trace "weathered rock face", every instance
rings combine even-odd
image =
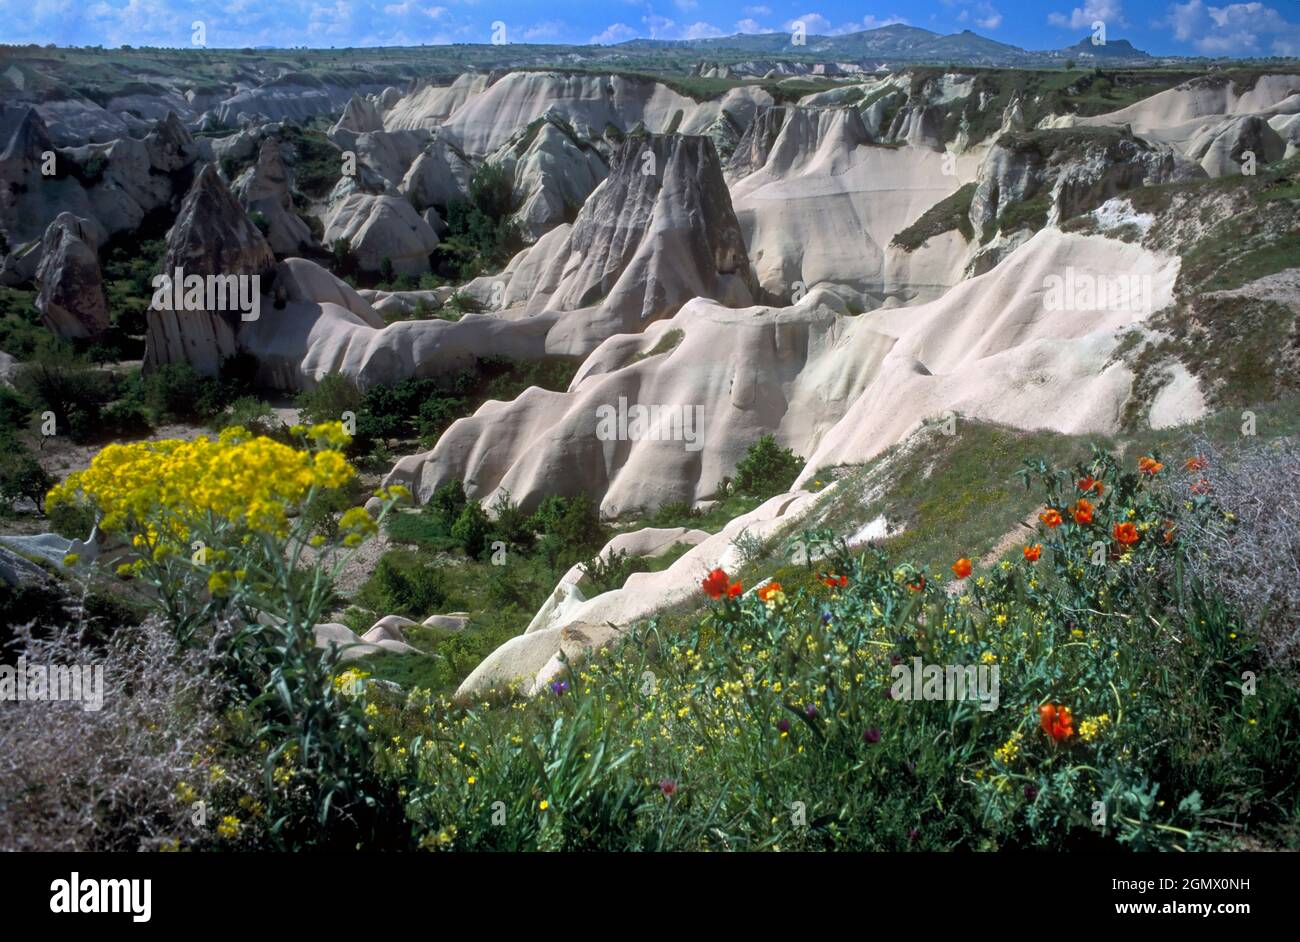
[[[312,242],[311,232],[305,221],[293,211],[290,177],[277,138],[267,138],[261,146],[257,163],[236,182],[234,189],[239,201],[250,214],[257,213],[265,220],[266,237],[274,252],[279,255],[296,254]]]
[[[202,158],[202,151],[174,114],[157,123],[143,139],[123,138],[107,143],[55,149],[36,111],[29,110],[16,124],[0,160],[0,231],[15,257],[23,245],[31,248],[19,258],[7,259],[3,267],[7,281],[32,277],[40,257],[39,242],[50,223],[63,211],[80,217],[98,238],[137,228],[150,212],[173,205],[189,185],[194,169]],[[41,172],[52,167],[53,173]]]
[[[566,268],[562,282],[547,306],[559,310],[575,310],[597,305],[625,331],[638,331],[648,322],[674,314],[691,297],[710,297],[731,305],[751,303],[757,292],[744,241],[713,144],[707,137],[667,136],[632,136],[615,156],[610,176],[597,188],[580,211],[570,234],[569,256],[577,265]],[[592,328],[613,333],[612,324],[590,324]],[[575,323],[575,334],[588,333]]]
[[[441,134],[428,143],[414,160],[398,187],[399,192],[404,193],[418,209],[447,206],[465,198],[475,167],[458,148]]]
[[[574,217],[582,204],[608,173],[606,161],[593,143],[583,138],[557,113],[550,112],[524,129],[488,159],[512,176],[516,202],[519,207],[514,216],[528,240],[533,241],[555,226]]]
[[[421,274],[429,271],[429,256],[438,245],[439,239],[431,227],[404,197],[353,192],[335,204],[325,224],[325,242],[329,245],[340,239],[348,242],[361,269],[374,272],[381,271],[384,259],[390,260],[395,274]]]
[[[766,162],[787,118],[788,112],[785,107],[771,107],[760,111],[745,131],[727,162],[727,176],[732,179],[739,179],[761,168]]]
[[[1232,117],[1217,126],[1207,127],[1205,131],[1193,138],[1188,148],[1187,156],[1198,163],[1212,177],[1240,173],[1249,153],[1253,156],[1255,165],[1261,165],[1282,159],[1286,152],[1286,143],[1262,116],[1255,115]]]
[[[1204,171],[1166,146],[1153,144],[1133,136],[1127,129],[1091,128],[1066,128],[1005,134],[990,148],[981,165],[968,219],[977,234],[998,221],[1007,206],[1043,195],[1049,204],[1048,220],[1055,222],[1092,209],[1123,191],[1140,186],[1204,177]]]
[[[262,293],[270,288],[268,277],[275,266],[274,252],[221,178],[214,165],[205,165],[183,202],[176,223],[170,233],[162,269],[169,278],[180,268],[186,278],[197,275],[203,277],[258,276]],[[144,364],[146,370],[174,362],[187,363],[206,375],[217,375],[222,360],[237,353],[236,336],[242,319],[229,293],[221,310],[192,309],[189,303],[181,310],[150,304]]]
[[[359,133],[384,130],[382,115],[375,102],[354,94],[345,108],[339,120],[331,130],[333,134],[341,130]]]
[[[43,324],[59,336],[78,339],[94,337],[106,331],[111,324],[104,295],[95,234],[87,222],[65,212],[57,217],[44,235],[41,262],[35,276],[40,290],[35,304],[41,312]]]

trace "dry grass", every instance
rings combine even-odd
[[[211,654],[201,650],[181,651],[162,623],[151,621],[139,626],[116,629],[106,643],[96,644],[77,628],[56,629],[45,638],[33,637],[30,625],[22,630],[3,660],[12,664],[22,655],[28,664],[103,666],[103,709],[91,712],[78,702],[0,702],[0,851],[136,851],[201,837],[192,822],[193,806],[175,797],[180,781],[194,781],[198,799],[204,798],[209,779],[202,755],[218,723],[217,705],[222,693],[206,671]]]

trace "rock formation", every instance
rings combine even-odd
[[[208,375],[216,375],[223,360],[237,353],[236,337],[243,315],[234,302],[243,284],[245,292],[252,283],[237,280],[258,277],[261,291],[269,289],[269,277],[275,264],[272,249],[225,184],[214,166],[209,164],[203,168],[183,202],[176,223],[170,233],[162,268],[163,275],[172,278],[179,269],[186,278],[223,279],[226,301],[217,309],[207,308],[208,294],[206,290],[198,307],[186,302],[182,309],[156,304],[150,305],[144,363],[146,369],[181,361]]]
[[[35,276],[40,290],[36,302],[44,324],[59,336],[72,339],[94,338],[108,330],[110,322],[98,259],[96,237],[87,222],[68,213],[63,213],[48,227],[43,240],[41,262]]]

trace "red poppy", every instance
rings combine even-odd
[[[1076,524],[1081,525],[1087,525],[1092,523],[1094,506],[1086,498],[1080,498],[1076,503],[1075,507],[1071,511],[1072,516]]]
[[[1185,464],[1185,469],[1189,471],[1200,471],[1208,467],[1208,463],[1206,459],[1198,455],[1188,459]]]
[[[925,587],[926,583],[926,579],[924,575],[918,575],[916,581],[908,583],[907,587],[913,591],[922,591]]]
[[[1135,525],[1131,522],[1116,523],[1113,529],[1113,534],[1116,541],[1125,547],[1137,542],[1140,538],[1140,534]]]
[[[1212,486],[1207,478],[1201,477],[1198,481],[1190,486],[1191,493],[1196,494],[1203,494],[1208,493],[1212,490]]]
[[[822,580],[825,585],[830,588],[842,588],[848,585],[848,579],[846,575],[823,574]]]
[[[720,568],[714,568],[702,582],[702,589],[710,598],[719,599],[727,591],[729,579],[725,571]]]
[[[739,582],[732,582],[728,588],[726,593],[729,598],[734,598],[740,596],[743,592],[743,585]]]
[[[1139,470],[1141,474],[1152,476],[1159,473],[1164,467],[1162,463],[1149,456],[1144,456],[1139,459]]]
[[[1104,483],[1088,475],[1078,481],[1077,484],[1078,489],[1084,492],[1095,492],[1099,497],[1104,491]]]
[[[782,591],[782,588],[779,582],[771,582],[757,590],[757,594],[760,600],[766,602],[773,595]]]
[[[1041,555],[1042,548],[1041,544],[1025,545],[1022,550],[1024,558],[1027,562],[1033,563],[1038,561]]]
[[[1039,519],[1044,525],[1050,529],[1054,529],[1062,524],[1062,515],[1058,510],[1049,507],[1039,515]]]
[[[1068,707],[1047,703],[1039,707],[1041,728],[1056,742],[1063,741],[1074,734],[1072,713]]]
[[[972,573],[973,569],[972,563],[970,559],[964,557],[957,560],[951,568],[958,579],[965,579]]]

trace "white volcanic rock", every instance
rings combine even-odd
[[[31,278],[39,261],[39,241],[51,222],[64,211],[83,219],[100,243],[110,234],[136,229],[149,212],[171,205],[185,192],[202,151],[173,113],[153,127],[143,139],[124,138],[107,143],[55,149],[37,112],[28,109],[17,121],[6,120],[13,129],[0,157],[0,230],[14,255],[25,245],[34,249],[7,263],[4,268],[19,277]],[[48,155],[52,155],[53,176],[43,174]]]
[[[526,258],[513,260],[511,267],[529,280],[527,311],[562,311],[548,338],[547,351],[563,355],[584,355],[612,334],[640,331],[647,323],[674,314],[691,297],[709,297],[733,307],[754,303],[756,288],[730,198],[712,142],[703,137],[633,135],[616,152],[609,177],[596,188],[571,227],[559,227],[536,244]],[[530,265],[533,252],[539,254],[541,263]],[[508,290],[507,299],[518,295]]]
[[[1276,117],[1300,114],[1300,76],[1283,74],[1260,75],[1248,89],[1226,76],[1202,76],[1113,112],[1097,116],[1071,119],[1078,126],[1130,126],[1134,134],[1169,145],[1189,157],[1195,147],[1204,155],[1198,159],[1209,173],[1236,172],[1239,163],[1231,158],[1232,147],[1244,129],[1236,119],[1256,114],[1268,122]],[[1263,145],[1272,148],[1273,142],[1268,138]],[[1229,159],[1223,159],[1225,145]],[[1217,138],[1229,143],[1215,144]]]
[[[310,229],[304,220],[294,212],[289,174],[277,138],[268,138],[262,143],[257,162],[235,184],[234,191],[240,202],[250,214],[260,212],[267,225],[266,238],[277,255],[297,254],[313,242]]]
[[[448,85],[419,83],[410,91],[391,104],[387,104],[383,117],[385,128],[389,130],[407,130],[416,129],[435,130],[454,112],[467,101],[484,91],[488,86],[487,74],[467,72],[460,75]]]
[[[171,277],[178,268],[187,276],[259,276],[263,287],[275,264],[272,249],[227,187],[213,164],[205,165],[184,200],[169,237],[161,271]],[[222,360],[236,353],[236,334],[242,321],[239,310],[179,310],[151,305],[148,314],[144,364],[146,371],[168,363],[183,362],[208,375],[217,375]]]
[[[462,480],[469,495],[489,504],[505,490],[526,509],[533,509],[547,493],[587,493],[598,501],[603,515],[613,517],[681,501],[692,503],[714,497],[721,479],[732,475],[750,443],[768,432],[801,454],[812,450],[864,389],[890,342],[868,335],[854,349],[845,349],[845,334],[851,322],[836,297],[816,291],[796,307],[729,309],[698,298],[673,317],[638,333],[610,337],[587,359],[567,393],[530,389],[512,402],[488,402],[473,416],[453,423],[431,452],[402,459],[385,480],[408,485],[422,502],[447,481]],[[647,428],[638,430],[635,407],[657,409]],[[623,427],[602,422],[603,415],[621,415]]]
[[[579,136],[563,118],[553,111],[538,119],[516,135],[487,160],[502,167],[512,178],[517,209],[514,215],[527,239],[532,242],[556,225],[571,219],[608,172],[606,160],[591,142]]]
[[[468,314],[455,322],[436,319],[400,322],[385,326],[382,316],[353,289],[311,261],[293,258],[280,262],[275,271],[273,296],[263,297],[261,318],[243,326],[238,338],[240,348],[259,359],[259,379],[267,385],[287,389],[311,388],[321,377],[334,372],[349,376],[363,389],[376,385],[391,385],[407,377],[436,377],[470,365],[486,352],[517,359],[537,359],[544,356],[546,333],[554,320],[543,315],[518,322],[487,315]]]
[[[303,124],[313,118],[339,113],[353,96],[359,94],[377,94],[383,90],[384,85],[372,84],[350,87],[320,79],[304,73],[289,73],[252,87],[244,88],[219,103],[212,109],[217,119],[223,124],[229,126],[258,121],[292,121]]]
[[[1124,130],[1075,128],[1014,133],[1002,136],[986,152],[979,168],[978,183],[972,199],[968,218],[977,236],[999,221],[1007,207],[1045,193],[1049,198],[1048,222],[1052,224],[1093,209],[1127,189],[1169,182],[1179,182],[1204,176],[1204,171],[1169,147],[1150,143]]]
[[[991,271],[960,284],[938,300],[923,305],[879,311],[864,319],[864,325],[896,339],[858,401],[810,455],[796,487],[826,466],[865,462],[905,437],[926,418],[950,411],[1026,429],[1048,428],[1067,433],[1114,433],[1132,389],[1133,373],[1111,357],[1126,326],[1140,322],[1170,303],[1181,260],[1101,236],[1068,235],[1051,228],[1041,230]],[[1125,303],[1113,303],[1111,291],[1123,280],[1141,289]],[[1198,414],[1191,390],[1187,391],[1184,421]],[[1180,410],[1165,402],[1161,417],[1167,421]]]
[[[47,229],[43,242],[41,263],[36,273],[36,281],[40,289],[36,302],[45,326],[60,336],[68,338],[85,338],[98,336],[108,330],[110,322],[98,260],[96,238],[86,221],[64,212]]]
[[[931,148],[885,147],[873,144],[858,112],[851,108],[819,110],[786,107],[779,131],[774,131],[781,116],[775,108],[758,118],[732,160],[738,172],[763,162],[731,186],[734,205],[760,286],[771,295],[790,299],[801,282],[805,289],[828,283],[853,288],[873,308],[889,296],[902,300],[933,296],[959,279],[964,260],[960,256],[926,274],[924,284],[892,280],[891,274],[915,263],[913,258],[896,265],[891,256],[902,250],[889,247],[894,235],[974,176],[979,159],[967,154],[949,160]]]
[[[379,131],[384,129],[383,117],[376,102],[358,95],[353,95],[339,119],[331,129],[331,136],[341,130],[359,134],[364,132]]]
[[[673,528],[647,528],[618,534],[605,544],[597,555],[608,559],[623,552],[630,558],[653,558],[661,556],[680,546],[693,547],[709,539],[711,535],[704,531],[677,527]],[[594,595],[583,564],[576,564],[564,575],[533,618],[525,633],[544,630],[560,621]]]
[[[428,132],[421,130],[403,131],[379,131],[356,134],[346,131],[333,134],[332,139],[342,150],[355,152],[360,163],[374,171],[388,187],[397,187],[423,152],[430,139]]]
[[[349,244],[361,269],[374,272],[379,271],[385,257],[391,261],[396,274],[421,274],[429,271],[428,257],[438,245],[439,237],[404,197],[354,192],[334,204],[325,223],[324,243],[331,246],[340,238]]]
[[[1247,115],[1230,118],[1221,123],[1208,127],[1193,137],[1187,146],[1187,156],[1199,163],[1210,176],[1217,177],[1241,172],[1247,151],[1254,155],[1256,166],[1283,159],[1287,148],[1286,143],[1274,128],[1264,118],[1257,115]]]
[[[370,637],[374,630],[369,631],[365,637],[359,636],[348,627],[339,623],[325,623],[314,626],[316,648],[327,649],[334,647],[339,649],[339,660],[345,662],[380,653],[409,654],[419,654],[419,650],[404,642],[379,633],[371,641]]]
[[[737,88],[719,101],[698,103],[651,79],[618,75],[584,75],[543,72],[511,72],[456,110],[444,125],[467,154],[481,158],[499,149],[516,131],[553,109],[573,127],[592,138],[601,134],[608,124],[626,132],[639,125],[656,134],[672,130],[698,135],[711,125],[723,107],[727,107],[742,126],[756,108],[773,103],[770,95],[759,88]]]
[[[426,144],[413,161],[397,187],[398,191],[406,195],[417,209],[426,210],[432,207],[446,207],[465,198],[475,169],[473,163],[443,135],[439,134]]]

